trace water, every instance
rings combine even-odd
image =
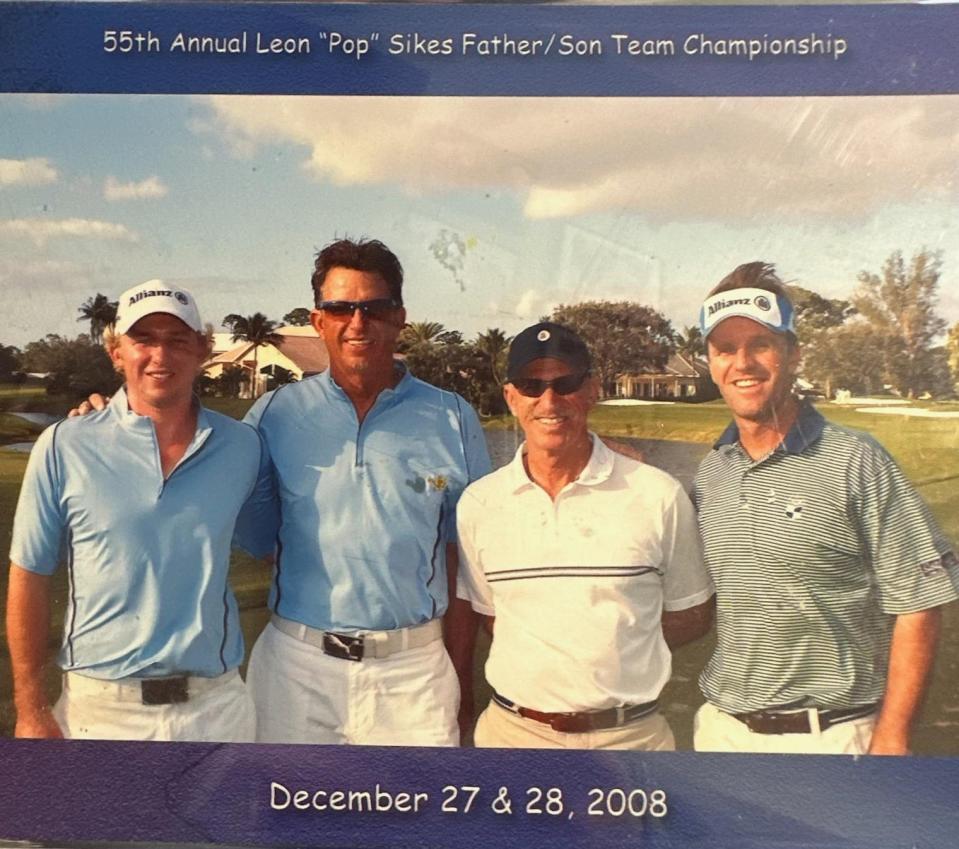
[[[637,438],[615,437],[616,442],[625,443],[642,454],[644,461],[669,473],[678,479],[686,491],[690,490],[695,473],[700,461],[709,449],[708,445],[696,443]],[[505,465],[511,461],[522,439],[521,431],[512,429],[485,430],[486,439],[494,469]]]
[[[14,415],[31,423],[45,427],[58,421],[60,417],[46,413],[12,412],[8,415]]]

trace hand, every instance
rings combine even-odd
[[[909,744],[908,736],[893,732],[886,732],[877,724],[870,743],[868,754],[873,755],[908,755],[912,754]]]
[[[457,719],[459,727],[460,737],[460,746],[466,746],[472,743],[472,738],[474,722],[474,714],[472,704],[465,704],[461,703]]]
[[[64,735],[54,717],[50,708],[46,706],[35,711],[27,712],[18,712],[14,735],[17,738],[52,739],[62,739]]]
[[[97,393],[92,393],[87,400],[81,402],[78,406],[71,409],[68,413],[68,417],[84,416],[95,411],[102,411],[106,407],[110,400],[110,396],[104,396]]]

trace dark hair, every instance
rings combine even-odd
[[[744,288],[755,288],[770,292],[784,297],[791,302],[790,296],[783,282],[776,273],[774,264],[759,261],[755,261],[740,265],[725,277],[709,293],[707,298],[726,291]]]
[[[402,299],[403,269],[397,257],[380,241],[363,239],[355,240],[344,238],[330,243],[316,255],[314,272],[311,278],[315,304],[318,308],[323,299],[320,291],[329,271],[336,267],[346,268],[376,274],[386,283],[391,298],[401,305]]]

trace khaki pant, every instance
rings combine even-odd
[[[483,748],[557,748],[580,749],[615,749],[657,751],[675,751],[675,741],[669,725],[663,716],[657,712],[619,727],[582,733],[570,733],[556,731],[548,725],[517,715],[492,701],[478,720],[474,734],[475,746]]]
[[[743,752],[781,754],[797,753],[816,754],[865,754],[868,750],[876,719],[875,714],[832,726],[820,733],[762,734],[751,731],[746,725],[707,702],[698,711],[694,720],[694,748],[698,751]]]

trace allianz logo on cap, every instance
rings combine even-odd
[[[166,290],[160,289],[158,290],[149,290],[137,293],[129,298],[128,306],[132,306],[142,300],[151,297],[163,296],[168,297],[174,296],[173,290]],[[178,292],[174,295],[178,301],[184,305],[188,304],[188,300],[182,292]]]
[[[754,298],[746,298],[723,300],[717,301],[711,304],[708,309],[708,314],[713,315],[717,312],[737,306],[747,306],[751,304],[755,306],[762,311],[767,312],[771,310],[772,306],[769,298],[763,295],[759,295]]]

